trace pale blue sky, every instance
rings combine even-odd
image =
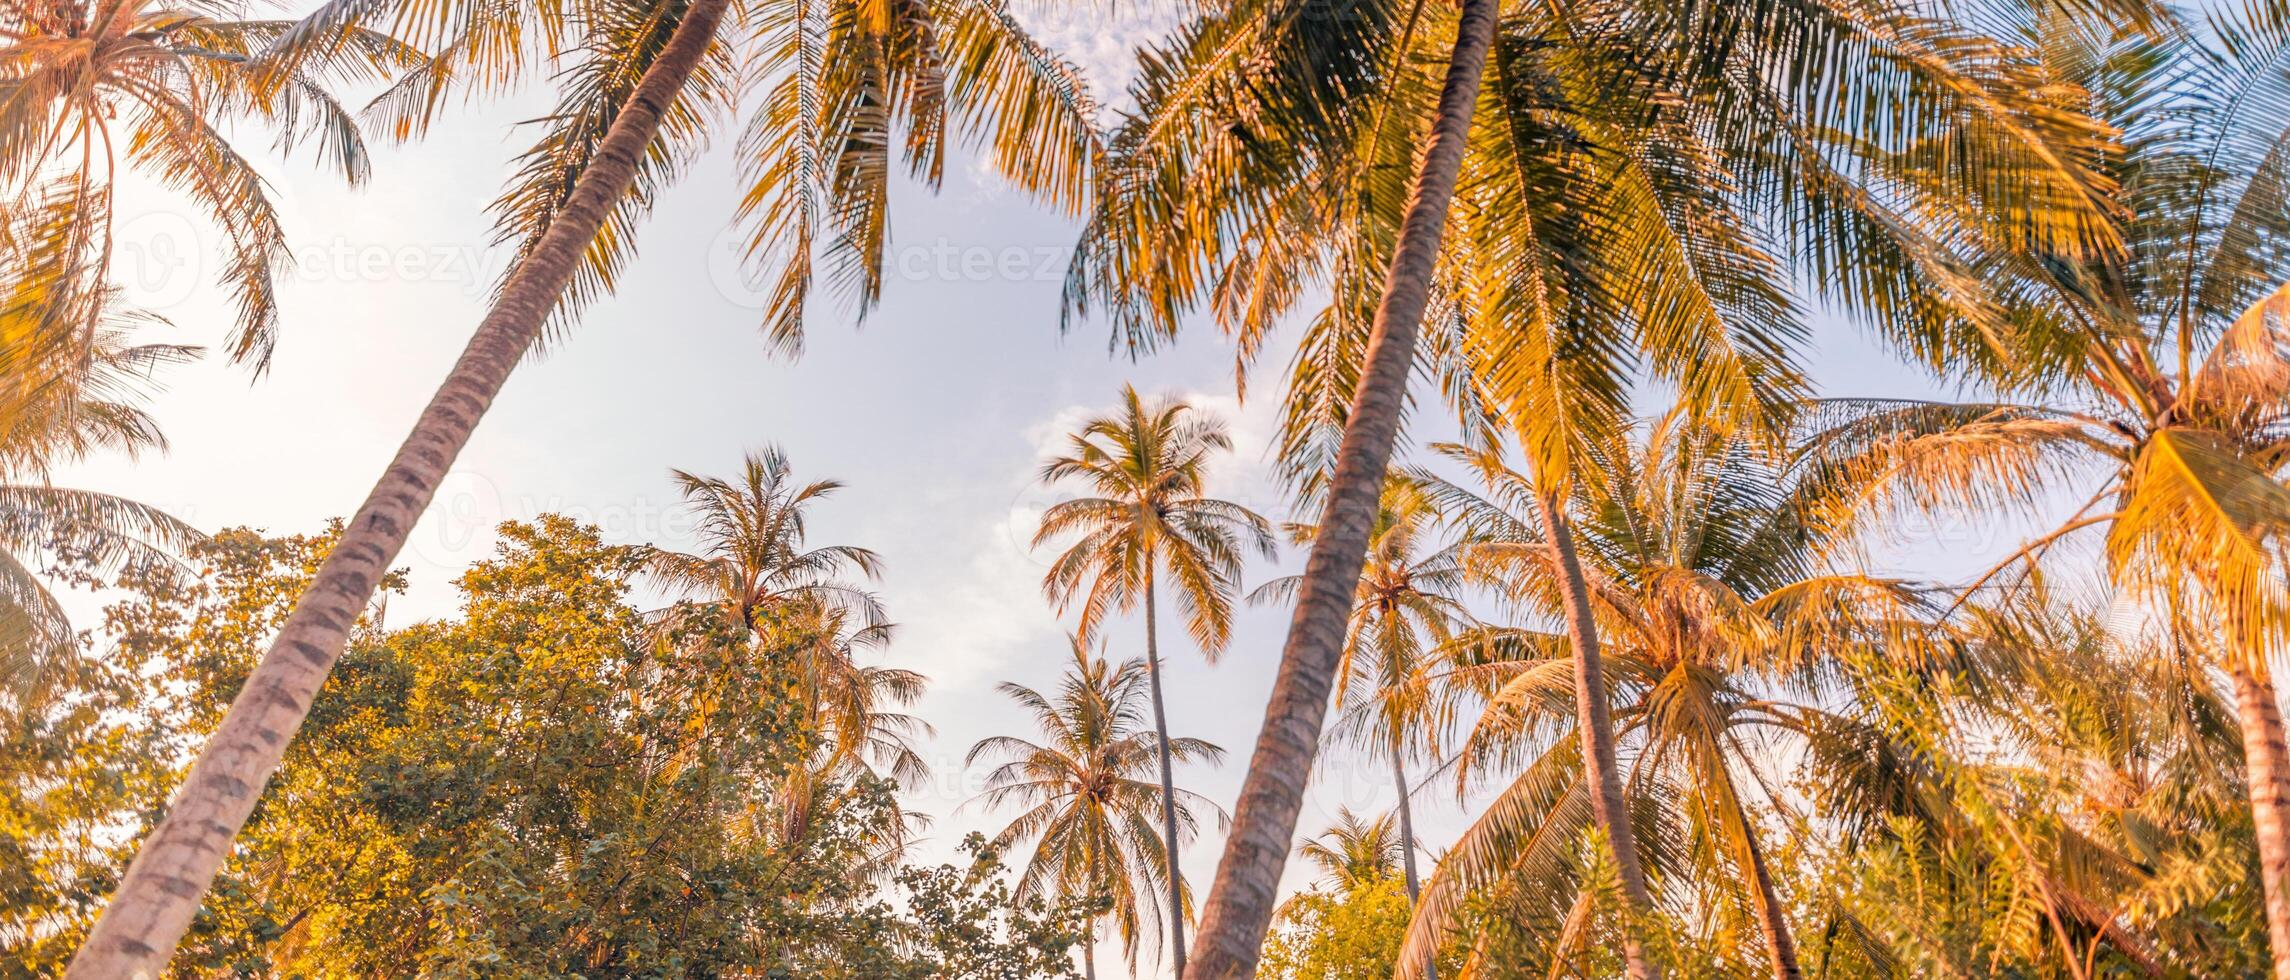
[[[799,364],[768,357],[721,237],[735,196],[728,137],[670,193],[641,232],[640,253],[616,296],[596,304],[563,344],[517,373],[402,557],[414,585],[390,612],[396,623],[450,612],[453,573],[487,551],[493,523],[557,510],[600,523],[615,541],[685,544],[668,468],[728,474],[746,449],[777,442],[805,477],[843,479],[850,487],[815,510],[814,542],[863,544],[884,554],[889,569],[880,591],[903,629],[888,658],[935,681],[919,712],[938,727],[939,785],[914,801],[936,817],[937,854],[994,817],[954,809],[975,787],[958,762],[971,742],[990,734],[1031,734],[991,687],[1000,680],[1049,685],[1066,658],[1065,625],[1039,599],[1042,560],[1023,546],[1046,494],[1031,482],[1044,450],[1072,418],[1110,404],[1119,384],[1192,397],[1231,416],[1240,446],[1215,491],[1283,520],[1281,499],[1264,476],[1270,385],[1240,412],[1230,396],[1230,346],[1204,321],[1170,350],[1139,363],[1108,358],[1101,324],[1058,335],[1058,282],[1076,227],[956,164],[936,197],[908,185],[896,194],[890,276],[882,306],[857,330],[844,309],[821,305]],[[378,149],[373,184],[353,193],[298,161],[268,166],[300,265],[284,274],[282,339],[273,372],[261,381],[215,360],[171,371],[154,408],[174,443],[172,453],[133,462],[104,458],[69,468],[58,480],[159,503],[207,531],[237,525],[297,533],[351,512],[477,320],[499,262],[484,209],[531,133],[510,128],[541,105],[539,94],[450,120],[421,146]],[[1172,729],[1220,743],[1233,755],[1222,768],[1191,767],[1180,781],[1222,802],[1232,800],[1255,733],[1286,623],[1286,610],[1244,610],[1230,652],[1214,669],[1175,642],[1168,652]],[[185,218],[163,191],[131,182],[121,203],[120,277],[137,300],[174,320],[175,331],[151,339],[216,344],[228,327],[208,230]],[[1825,321],[1811,351],[1817,379],[1829,393],[1929,395],[1933,385]],[[1103,74],[1149,32],[1155,17],[1041,16],[1047,38]],[[1339,804],[1381,809],[1391,802],[1383,765],[1337,759],[1306,805],[1301,831],[1326,826]],[[1910,551],[1961,572],[2005,542],[2003,532],[1961,527],[1944,543],[1910,543]],[[1444,795],[1418,798],[1425,843],[1443,847],[1464,819]],[[1186,855],[1187,875],[1205,885],[1219,850],[1210,840]],[[1249,569],[1249,585],[1302,564],[1294,554]],[[1113,652],[1137,654],[1136,629],[1114,628]]]

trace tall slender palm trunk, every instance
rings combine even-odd
[[[159,977],[245,823],[346,642],[349,632],[478,422],[540,332],[606,217],[633,184],[639,161],[659,130],[663,114],[699,65],[724,15],[728,0],[691,0],[662,51],[611,124],[594,161],[580,176],[563,210],[509,276],[498,298],[389,465],[206,744],[163,818],[146,841],[65,975],[82,980]]]
[[[1399,734],[1396,730],[1389,749],[1396,792],[1405,885],[1411,913],[1420,896],[1420,890],[1416,852],[1416,839],[1413,831],[1411,805]],[[1424,976],[1429,980],[1437,980],[1436,952],[1426,954]]]
[[[1590,797],[1594,817],[1607,835],[1621,888],[1634,916],[1651,912],[1652,901],[1640,860],[1622,787],[1596,626],[1593,620],[1588,588],[1566,517],[1563,499],[1555,492],[1545,492],[1540,503],[1574,658],[1578,720],[1583,760],[1593,792]],[[1635,927],[1622,931],[1627,974],[1639,980],[1660,976],[1659,968],[1647,957]]]
[[[2233,663],[2228,666],[2244,745],[2250,797],[2259,852],[2260,872],[2275,980],[2290,980],[2290,891],[2290,809],[2290,758],[2286,758],[2284,725],[2271,679],[2259,675],[2246,663]]]
[[[1767,946],[1770,965],[1776,980],[1798,980],[1802,975],[1794,940],[1770,867],[1746,814],[1736,801],[1732,806],[1732,819],[1736,821],[1743,846],[1742,860],[1751,877],[1754,890],[1755,910]]]
[[[1253,975],[1271,917],[1327,711],[1332,682],[1399,423],[1420,326],[1497,16],[1499,0],[1463,0],[1457,34],[1426,152],[1421,162],[1394,251],[1315,540],[1263,723],[1203,918],[1192,980],[1235,980]]]
[[[1179,855],[1171,755],[1163,696],[1160,660],[1157,648],[1157,619],[1154,574],[1148,566],[1144,595],[1148,671],[1158,746],[1158,758],[1165,851],[1167,863],[1171,933],[1176,976],[1183,978],[1187,960],[1182,878],[1179,868]]]

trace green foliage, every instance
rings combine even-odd
[[[752,631],[714,605],[647,614],[628,602],[646,553],[601,542],[595,529],[556,516],[502,526],[499,552],[461,576],[459,615],[391,630],[363,623],[175,961],[178,976],[679,977],[762,971],[801,977],[1036,977],[1062,963],[1079,934],[1082,910],[1013,898],[992,852],[976,847],[969,867],[903,870],[904,909],[864,873],[902,818],[888,783],[858,769],[814,789],[823,801],[800,836],[789,839],[777,818],[782,780],[816,745],[798,665],[820,638],[788,624]],[[186,739],[214,725],[334,536],[269,537],[231,530],[193,549],[200,576],[141,566],[117,580],[127,596],[107,612],[108,651],[77,660],[67,696],[8,735],[0,762],[0,976],[48,976],[67,957],[184,763]]]
[[[1396,878],[1381,878],[1347,892],[1309,891],[1298,895],[1284,907],[1267,942],[1259,975],[1274,980],[1382,980],[1393,975],[1409,921],[1409,906],[1403,883]]]

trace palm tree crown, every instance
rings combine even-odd
[[[831,496],[843,485],[831,479],[798,484],[787,456],[776,446],[747,455],[735,480],[702,476],[679,470],[672,473],[688,505],[697,513],[700,552],[689,554],[658,550],[649,555],[650,570],[672,588],[707,595],[753,626],[762,610],[793,602],[806,601],[854,611],[867,627],[883,623],[883,610],[874,595],[840,578],[851,571],[871,580],[879,576],[881,563],[874,551],[849,545],[806,547],[806,508]]]
[[[966,757],[968,764],[992,763],[980,805],[1019,812],[994,840],[1003,849],[1034,840],[1034,850],[1021,872],[1018,896],[1045,894],[1094,896],[1110,901],[1109,913],[1132,965],[1141,944],[1169,912],[1161,899],[1175,870],[1154,824],[1163,798],[1153,777],[1160,741],[1145,723],[1146,667],[1140,659],[1113,665],[1075,640],[1072,666],[1050,694],[1008,682],[999,689],[1032,716],[1045,741],[998,735],[978,742]],[[1213,802],[1181,790],[1176,812],[1186,838],[1197,832],[1197,809],[1223,815]],[[1189,737],[1168,743],[1177,758],[1215,762],[1223,757],[1220,747]]]
[[[1393,816],[1387,813],[1364,819],[1348,807],[1339,809],[1337,822],[1299,845],[1297,853],[1320,869],[1322,881],[1345,893],[1398,876],[1403,845],[1397,834]]]
[[[129,169],[183,195],[226,235],[223,275],[237,305],[238,321],[227,346],[233,359],[264,367],[274,346],[277,315],[273,270],[287,259],[285,239],[263,178],[225,136],[232,121],[253,120],[275,130],[282,148],[313,140],[321,159],[354,185],[370,172],[366,150],[353,116],[327,92],[328,82],[373,83],[421,61],[417,51],[383,35],[346,25],[288,53],[275,47],[295,27],[292,21],[246,18],[243,4],[229,0],[96,0],[92,2],[15,4],[0,17],[0,136],[0,193],[55,220],[17,255],[5,273],[13,300],[39,300],[17,310],[57,326],[58,347],[85,346],[107,292],[115,185]]]
[[[1177,601],[1197,647],[1213,660],[1230,637],[1232,595],[1237,588],[1243,552],[1251,547],[1269,557],[1274,546],[1267,521],[1240,505],[1206,496],[1207,471],[1214,454],[1233,448],[1223,424],[1181,401],[1145,401],[1132,386],[1124,386],[1119,413],[1091,419],[1070,437],[1066,452],[1048,461],[1040,472],[1044,481],[1075,480],[1096,495],[1062,502],[1045,510],[1033,542],[1036,546],[1070,535],[1080,536],[1055,559],[1043,583],[1046,592],[1062,609],[1080,598],[1079,635],[1093,638],[1108,614],[1136,607],[1163,570],[1177,587]]]

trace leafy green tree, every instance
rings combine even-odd
[[[1140,703],[1149,696],[1146,664],[1136,659],[1114,666],[1075,639],[1072,665],[1051,694],[1008,682],[1000,690],[1030,714],[1047,741],[1041,744],[1010,735],[982,739],[967,753],[966,764],[992,763],[979,805],[1019,811],[992,842],[1000,850],[1035,842],[1014,894],[1021,900],[1044,896],[1103,903],[1132,967],[1141,943],[1166,915],[1176,917],[1182,904],[1162,905],[1168,881],[1179,878],[1164,839],[1156,836],[1151,819],[1167,798],[1145,776],[1166,753],[1180,759],[1218,761],[1223,750],[1198,738],[1164,741],[1145,727]],[[1196,830],[1195,806],[1223,816],[1214,804],[1190,792],[1180,792],[1174,811],[1178,829],[1189,837]],[[1085,975],[1096,977],[1093,943],[1101,918],[1094,917],[1083,950]]]
[[[377,109],[397,136],[423,130],[453,95],[499,95],[536,69],[550,72],[561,99],[496,210],[519,255],[465,349],[356,514],[293,619],[279,632],[233,718],[216,730],[90,938],[80,977],[108,977],[162,969],[258,796],[246,790],[268,781],[345,644],[349,630],[515,365],[586,300],[606,292],[633,249],[636,225],[664,186],[705,141],[710,114],[729,110],[754,77],[773,78],[738,144],[749,181],[738,208],[753,253],[786,248],[766,328],[782,348],[794,350],[818,256],[868,304],[879,294],[891,177],[899,166],[933,184],[941,174],[949,131],[982,139],[998,169],[1019,186],[1072,209],[1081,206],[1098,153],[1093,106],[1075,70],[1031,41],[997,0],[948,0],[914,5],[781,3],[770,0],[661,0],[636,4],[332,0],[271,43],[284,56],[330,48],[345,32],[382,22],[431,57],[383,94]],[[742,30],[718,36],[728,13]]]
[[[1025,980],[1074,977],[1071,949],[1090,943],[1092,930],[1087,928],[1102,900],[1076,895],[1064,896],[1053,905],[1040,896],[1019,897],[1003,875],[998,850],[976,832],[965,837],[961,848],[973,858],[968,868],[904,869],[896,877],[906,897],[919,951],[907,973],[917,979],[945,977],[984,980]]]
[[[1241,505],[1207,496],[1207,469],[1214,454],[1232,449],[1222,421],[1180,401],[1145,401],[1132,386],[1124,386],[1120,411],[1088,420],[1069,439],[1066,453],[1046,462],[1040,475],[1045,482],[1078,480],[1096,495],[1060,502],[1045,510],[1033,541],[1036,546],[1070,536],[1076,537],[1054,560],[1042,586],[1049,599],[1062,610],[1080,600],[1078,643],[1093,639],[1109,614],[1142,607],[1154,731],[1162,742],[1159,761],[1163,801],[1163,842],[1173,870],[1167,882],[1172,947],[1179,976],[1185,969],[1184,923],[1191,907],[1176,869],[1180,852],[1179,817],[1158,650],[1157,588],[1164,573],[1175,587],[1177,604],[1196,648],[1213,663],[1230,638],[1232,601],[1238,589],[1243,553],[1252,547],[1269,559],[1275,548],[1267,521]]]
[[[1392,815],[1386,813],[1365,821],[1347,808],[1339,811],[1338,821],[1321,834],[1300,844],[1297,853],[1319,867],[1321,875],[1313,885],[1284,902],[1266,946],[1261,975],[1278,980],[1306,980],[1310,978],[1389,978],[1397,970],[1414,899],[1407,889],[1401,858],[1403,839],[1396,834]]]
[[[1267,941],[1260,975],[1273,980],[1382,980],[1393,975],[1406,933],[1410,904],[1401,879],[1389,876],[1343,892],[1304,891],[1284,904]]]

